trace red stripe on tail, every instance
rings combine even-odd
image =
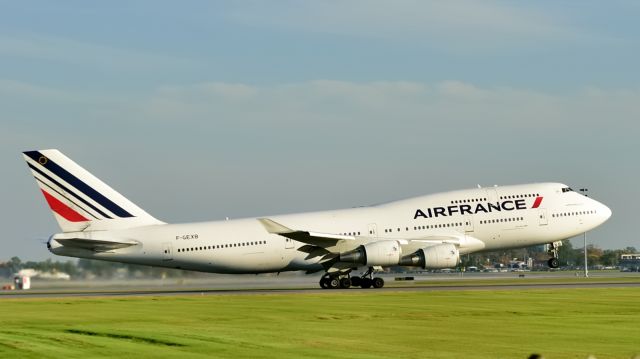
[[[543,199],[543,197],[540,197],[540,196],[536,198],[532,207],[533,208],[538,208],[540,205]]]
[[[47,202],[52,210],[67,220],[71,222],[80,222],[89,221],[89,220],[77,212],[46,192],[47,191],[42,190],[42,191]]]

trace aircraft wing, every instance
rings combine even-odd
[[[122,242],[99,240],[88,239],[80,238],[55,238],[55,242],[56,241],[66,247],[92,250],[96,252],[100,252],[129,247],[140,243],[134,241],[126,242]]]
[[[259,218],[258,220],[270,234],[277,234],[304,243],[325,248],[328,247],[333,247],[341,241],[356,241],[356,237],[343,235],[297,230],[291,229],[268,218]]]
[[[297,230],[291,229],[268,218],[258,219],[269,233],[276,234],[313,246],[314,246],[314,253],[320,253],[327,254],[332,253],[336,254],[344,251],[353,249],[362,244],[369,243],[376,240],[385,240],[368,237],[361,237]],[[435,234],[417,238],[405,239],[386,239],[389,240],[396,240],[402,247],[404,252],[408,253],[426,247],[441,244],[449,243],[454,245],[459,248],[461,254],[469,253],[484,249],[485,243],[476,238],[459,232],[453,232]],[[306,250],[304,246],[302,251],[312,252],[311,246]],[[323,249],[319,252],[317,249]]]

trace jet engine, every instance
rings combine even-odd
[[[384,240],[365,244],[360,246],[354,250],[340,254],[340,262],[351,263],[356,265],[377,266],[389,266],[398,265],[402,253],[400,245],[396,240]]]
[[[420,249],[411,254],[401,258],[398,264],[402,266],[418,266],[424,269],[435,269],[455,267],[459,262],[460,258],[459,252],[455,245],[448,243],[444,243]]]

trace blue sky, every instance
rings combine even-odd
[[[631,1],[542,1],[538,2],[466,1],[404,1],[277,1],[194,1],[183,3],[165,1],[89,2],[0,2],[0,161],[5,175],[1,192],[6,204],[0,211],[4,231],[0,260],[14,255],[35,260],[50,256],[38,240],[58,230],[18,153],[26,149],[58,148],[154,215],[169,222],[240,217],[357,206],[432,192],[485,185],[556,181],[589,188],[593,196],[613,208],[613,218],[589,236],[596,245],[606,248],[640,245],[635,235],[635,203],[639,196],[637,159],[640,109],[640,52],[639,3]]]

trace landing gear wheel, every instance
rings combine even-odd
[[[329,288],[334,289],[336,289],[340,287],[340,279],[339,281],[338,277],[331,277],[328,282],[329,286]]]
[[[324,277],[320,279],[320,285],[322,289],[328,289],[329,287],[329,282],[328,278]]]
[[[351,287],[352,285],[352,281],[350,278],[346,277],[342,278],[341,277],[339,287],[343,289],[347,289]]]
[[[357,287],[361,286],[361,284],[362,278],[358,276],[354,276],[352,277],[351,278],[351,285],[355,287]]]
[[[374,288],[381,288],[384,286],[384,282],[383,278],[378,277],[374,277],[372,281],[372,284]]]
[[[558,268],[559,266],[558,255],[559,249],[562,245],[562,241],[557,241],[549,244],[547,252],[551,257],[548,261],[548,266],[551,268]]]
[[[362,278],[361,281],[360,286],[365,289],[370,288],[372,285],[373,284],[371,279],[369,278]]]

